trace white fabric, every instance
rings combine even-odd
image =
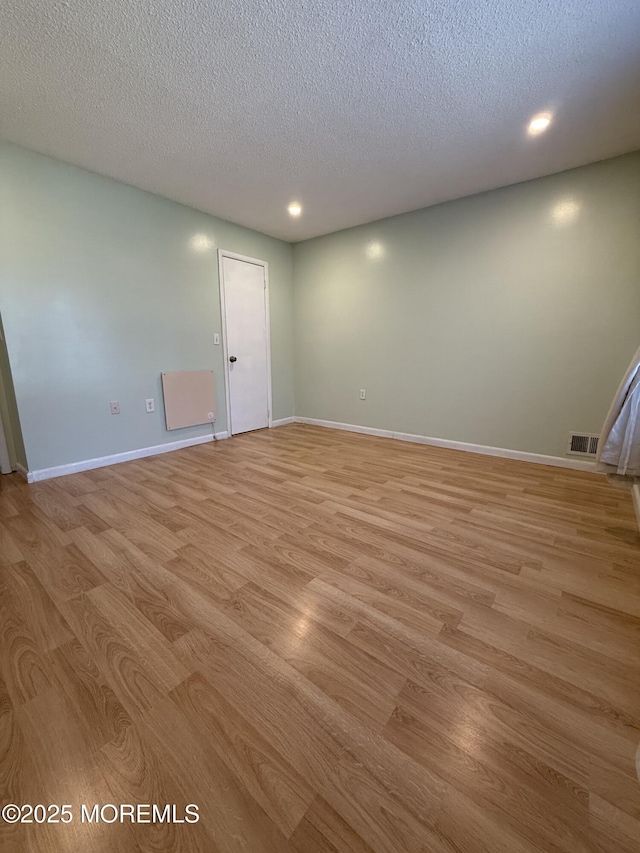
[[[631,477],[640,477],[640,348],[636,353],[620,385],[606,419],[600,438],[597,460],[604,470]]]

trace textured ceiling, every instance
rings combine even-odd
[[[640,148],[640,0],[306,0],[28,0],[4,0],[0,8],[0,137],[292,242],[490,188],[544,175]],[[531,140],[524,131],[530,117],[540,111],[553,111],[556,119],[548,133]],[[304,216],[293,221],[285,208],[294,197],[304,204]]]

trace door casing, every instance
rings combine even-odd
[[[218,249],[218,265],[222,329],[222,344],[224,368],[225,394],[227,417],[227,428],[229,436],[233,435],[229,373],[229,357],[227,335],[227,324],[223,259],[228,258],[246,262],[262,267],[264,271],[265,289],[265,325],[267,360],[268,427],[271,428],[273,424],[272,403],[271,350],[270,329],[269,267],[266,261],[247,256],[222,249]]]

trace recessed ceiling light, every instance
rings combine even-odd
[[[535,136],[540,134],[547,130],[551,123],[553,117],[548,113],[542,113],[533,117],[528,126],[528,135]]]
[[[288,211],[291,216],[296,217],[300,216],[302,211],[302,207],[300,203],[296,202],[291,202],[288,207]]]

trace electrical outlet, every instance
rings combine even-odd
[[[360,389],[360,400],[365,400],[366,398],[366,393],[365,389]]]
[[[220,337],[219,333],[214,333],[213,337],[213,341],[214,345],[219,345],[220,343]]]
[[[120,414],[120,405],[119,401],[111,401],[110,404],[110,410],[112,415]]]
[[[155,402],[153,398],[149,398],[145,400],[146,412],[149,413],[153,413],[155,410]]]

